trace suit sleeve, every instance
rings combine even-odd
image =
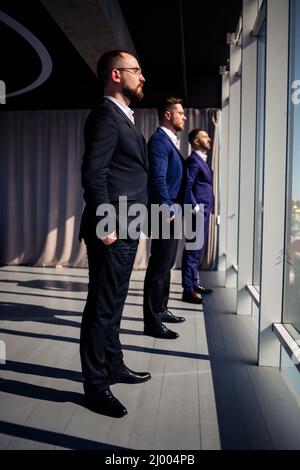
[[[188,158],[186,162],[187,162],[188,178],[188,182],[190,194],[190,196],[193,208],[198,204],[196,200],[195,196],[193,192],[193,188],[195,180],[199,171],[199,168],[196,162],[195,163],[192,159]]]
[[[85,150],[83,158],[83,162],[81,171],[82,177],[82,183],[84,190],[84,198],[86,203],[92,210],[94,214],[100,204],[106,203],[110,203],[108,189],[108,179],[110,163],[118,142],[118,130],[116,120],[112,113],[108,113],[106,109],[100,110],[98,110],[91,113],[86,123],[85,130]]]
[[[166,143],[161,142],[157,139],[150,139],[148,146],[148,152],[150,172],[150,183],[151,193],[155,195],[155,199],[159,201],[159,204],[167,204],[168,206],[172,206],[173,202],[170,197],[167,184],[167,176],[169,153]]]

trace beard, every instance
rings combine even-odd
[[[203,151],[207,151],[211,150],[211,144],[206,143],[202,142],[201,143],[201,149],[202,147]]]
[[[176,132],[179,132],[184,130],[184,124],[179,125],[178,123],[178,125],[176,124],[174,125],[173,123],[173,126]]]
[[[126,85],[123,85],[122,91],[123,95],[129,99],[131,101],[140,101],[143,97],[144,96],[141,85],[139,85],[134,89],[133,89]]]

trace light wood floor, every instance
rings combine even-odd
[[[84,306],[87,288],[87,271],[83,269],[61,269],[18,267],[1,267],[0,272],[1,317],[0,328],[0,339],[6,343],[6,364],[0,367],[0,449],[173,449],[177,450],[218,449],[300,449],[300,409],[277,369],[256,367],[255,362],[255,328],[251,318],[238,318],[234,313],[234,290],[216,286],[223,284],[219,273],[206,273],[207,282],[215,286],[213,294],[205,298],[204,309],[181,302],[180,271],[173,271],[169,307],[174,313],[186,317],[186,322],[172,327],[181,334],[177,340],[154,339],[143,335],[142,304],[143,271],[133,272],[123,317],[121,337],[126,364],[134,370],[151,372],[152,378],[148,383],[136,385],[116,384],[111,389],[128,409],[128,415],[120,420],[96,414],[85,408],[83,400],[79,356],[79,338],[81,315]]]

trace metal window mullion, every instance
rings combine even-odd
[[[265,143],[263,205],[263,228],[261,266],[261,280],[260,303],[258,363],[264,366],[279,366],[280,356],[280,346],[272,331],[272,324],[281,322],[282,306],[283,264],[280,259],[284,245],[285,201],[286,159],[286,143],[287,139],[286,130],[287,108],[288,72],[289,4],[289,0],[268,0],[267,5],[266,70],[266,98],[265,121]]]
[[[251,37],[251,29],[257,14],[257,4],[256,0],[244,0],[243,5],[243,30],[242,53],[242,68],[243,72],[241,100],[241,139],[240,160],[239,221],[238,256],[239,271],[238,272],[237,315],[251,315],[251,298],[247,289],[247,285],[252,284],[252,270],[254,247],[253,239],[254,217],[255,162],[256,117],[256,100],[257,84],[256,80],[257,60],[257,42],[255,38]]]

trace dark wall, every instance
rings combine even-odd
[[[137,105],[141,107],[155,107],[164,96],[173,95],[184,98],[186,106],[198,108],[221,106],[221,79],[219,73],[219,65],[225,65],[229,56],[229,48],[226,44],[226,33],[235,30],[241,9],[241,0],[235,0],[203,2],[199,0],[119,0],[120,5],[138,53],[146,80],[145,89],[145,98]],[[25,1],[7,0],[0,0],[0,9],[22,24],[42,42],[50,54],[53,65],[53,71],[48,80],[38,88],[25,94],[7,99],[7,105],[0,105],[0,111],[18,109],[90,109],[98,101],[100,92],[95,75],[84,61],[68,39],[38,0]],[[22,37],[0,21],[0,79],[5,81],[8,93],[20,89],[33,82],[39,75],[41,68],[41,62],[35,51]]]

